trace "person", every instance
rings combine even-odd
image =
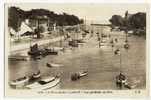
[[[100,39],[102,38],[98,37],[98,41],[102,40]]]
[[[51,64],[47,63],[46,62],[46,66],[51,68],[52,67]]]
[[[120,72],[119,79],[124,81],[122,82],[125,83],[126,76],[121,73]]]
[[[126,38],[125,43],[128,43],[128,40]]]
[[[118,39],[116,37],[115,40],[116,44],[118,41]]]
[[[115,55],[119,54],[120,52],[119,48],[118,50],[117,48],[114,52]]]
[[[112,49],[114,46],[114,44],[112,44]]]
[[[117,77],[116,75],[116,82],[117,88],[118,86],[121,90],[123,86],[126,82],[127,81],[125,75],[124,76],[121,72]]]
[[[129,44],[126,42],[125,41],[124,47],[125,49],[129,49]]]

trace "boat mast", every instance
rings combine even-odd
[[[93,35],[93,22],[92,20],[90,27],[90,31],[91,29],[90,34],[91,32],[91,38]]]
[[[101,44],[101,40],[103,37],[102,38],[103,32],[103,26],[101,26],[101,31],[100,38],[100,42]]]
[[[128,42],[128,11],[126,11],[125,16],[126,24],[126,28],[125,32],[126,34],[126,38],[125,42]]]
[[[85,19],[85,31],[87,29],[86,26],[86,16]]]
[[[63,26],[61,27],[60,38],[61,38],[60,41],[60,47],[62,47],[63,43],[63,38],[62,40],[64,33]]]
[[[121,51],[120,53],[120,73],[122,73],[122,64],[121,55]]]

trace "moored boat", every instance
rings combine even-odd
[[[88,71],[81,71],[83,72],[79,72],[79,76],[82,77],[88,75]]]
[[[26,85],[27,85],[29,81],[29,77],[25,77],[27,76],[23,77],[22,77],[15,80],[10,81],[10,83],[9,83],[11,87],[17,89],[18,88],[22,88]]]
[[[64,65],[52,63],[47,63],[46,66],[49,67],[62,67]]]
[[[40,80],[32,84],[26,86],[27,89],[33,89],[40,90],[44,90],[51,89],[58,85],[60,82],[60,77],[56,76],[57,77],[49,77],[43,78]]]
[[[88,75],[88,71],[81,71],[83,72],[78,72],[71,75],[71,80],[74,81],[78,80],[79,79],[84,76]]]
[[[123,87],[124,87],[128,89],[131,89],[132,88],[129,84],[127,80],[127,77],[121,73],[120,74],[116,76],[116,82],[117,88],[118,86],[121,90],[122,88]]]
[[[8,58],[9,60],[14,61],[28,61],[30,58],[28,56],[18,55],[10,55]]]
[[[114,52],[115,56],[116,55],[120,54],[120,50],[118,49],[117,48]]]
[[[124,48],[127,49],[129,48],[129,44],[127,42],[125,45],[124,43]]]
[[[32,46],[30,46],[30,51],[28,51],[28,55],[32,56],[33,57],[37,57],[41,55],[41,50],[39,50],[38,45],[39,44],[35,44]]]
[[[69,46],[76,47],[78,47],[78,42],[74,40],[70,40],[72,41],[69,41]]]
[[[53,55],[57,55],[58,54],[58,50],[57,52],[54,48],[46,48],[41,51],[42,56]]]

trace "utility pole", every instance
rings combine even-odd
[[[21,21],[19,17],[17,24],[17,39],[19,42],[20,37],[19,34],[20,26],[19,24]]]
[[[38,28],[37,34],[37,38],[40,38],[40,33],[39,22],[39,18],[38,20],[38,25],[37,30]]]

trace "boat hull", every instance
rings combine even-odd
[[[47,84],[43,85],[41,85],[37,83],[35,83],[33,87],[33,85],[26,86],[26,88],[30,89],[39,90],[43,90],[56,89],[56,86],[57,88],[60,82],[60,78],[55,78],[55,80]]]

